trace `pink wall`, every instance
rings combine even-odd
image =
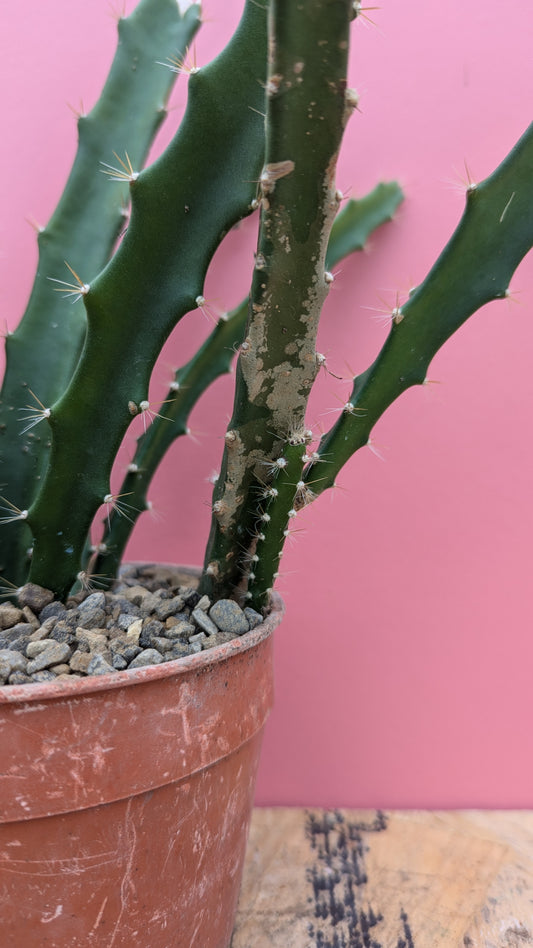
[[[428,375],[439,383],[406,394],[377,426],[373,438],[383,460],[364,449],[340,475],[340,489],[301,516],[303,532],[283,560],[287,620],[277,636],[277,705],[269,725],[258,791],[259,803],[383,806],[533,806],[533,764],[529,753],[533,715],[533,612],[530,592],[532,511],[531,498],[532,447],[530,433],[533,268],[529,259],[514,278],[515,301],[490,305],[463,328],[436,358]],[[361,93],[361,112],[352,118],[338,177],[340,188],[360,195],[380,178],[399,177],[408,198],[396,221],[372,240],[372,251],[344,264],[330,299],[320,346],[336,376],[364,369],[385,337],[386,326],[372,313],[420,281],[455,225],[462,210],[461,184],[465,158],[474,179],[487,176],[530,122],[532,18],[528,0],[509,0],[504,9],[494,0],[466,0],[461,6],[413,0],[409,4],[385,3],[370,15],[377,26],[359,23],[355,28],[352,82]],[[25,302],[36,257],[34,234],[23,218],[48,219],[76,145],[74,121],[65,103],[92,105],[115,45],[108,0],[32,0],[0,10],[3,147],[0,154],[0,272],[3,317],[13,326]],[[199,562],[208,522],[209,487],[204,480],[216,466],[230,389],[225,381],[218,384],[191,421],[198,440],[178,445],[152,489],[160,520],[146,519],[131,546],[131,556]],[[235,304],[244,291],[253,243],[251,228],[244,226],[217,259],[205,292],[223,309]],[[205,0],[206,26],[196,45],[199,64],[214,52],[237,20],[240,0]],[[154,384],[153,399],[163,398],[169,371],[211,327],[197,312],[173,339]],[[330,423],[350,388],[330,377],[321,382],[320,410],[315,403],[310,421],[319,429]],[[186,92],[183,82],[175,94],[171,128],[183,109]],[[181,513],[172,509],[174,493],[190,495]]]

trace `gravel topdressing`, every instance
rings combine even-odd
[[[263,617],[250,608],[242,609],[234,600],[220,600],[212,604],[208,597],[197,594],[195,577],[170,567],[150,566],[131,566],[125,568],[112,590],[80,593],[63,603],[54,600],[53,593],[32,584],[22,587],[18,595],[18,606],[8,603],[0,604],[0,686],[51,681],[61,678],[82,678],[171,661],[223,644],[256,627]]]

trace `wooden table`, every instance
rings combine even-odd
[[[283,808],[267,808],[254,811],[238,915],[231,948],[526,948],[533,945],[533,811],[332,811]]]

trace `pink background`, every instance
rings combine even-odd
[[[531,437],[532,261],[528,260],[513,279],[514,300],[488,306],[450,341],[431,366],[429,377],[439,383],[406,393],[377,426],[372,437],[382,459],[366,448],[341,472],[339,489],[301,516],[303,531],[284,557],[281,588],[288,616],[277,636],[277,704],[268,727],[258,789],[258,803],[372,806],[533,806],[533,766],[530,750],[533,709]],[[361,112],[352,118],[338,176],[339,187],[357,197],[381,178],[399,178],[408,196],[396,220],[373,238],[371,251],[343,264],[328,304],[320,348],[328,354],[330,371],[345,376],[365,368],[386,336],[386,325],[371,308],[385,310],[423,277],[460,217],[465,159],[474,181],[489,174],[530,122],[532,18],[530,0],[466,0],[461,6],[416,0],[402,4],[385,1],[370,15],[377,25],[355,25],[351,83],[361,92]],[[115,46],[109,0],[31,0],[2,7],[0,18],[3,147],[0,156],[0,279],[3,317],[13,327],[25,304],[36,259],[35,237],[25,218],[47,221],[75,150],[75,125],[66,103],[93,105]],[[208,525],[210,488],[204,479],[216,468],[230,402],[228,379],[218,383],[190,420],[195,438],[177,444],[151,492],[159,519],[145,518],[129,551],[131,557],[200,562]],[[245,291],[254,238],[248,223],[235,233],[214,264],[205,293],[221,310],[233,306]],[[185,319],[168,348],[154,380],[152,399],[163,399],[172,364],[179,365],[211,327],[197,312]],[[205,0],[206,25],[196,44],[198,63],[206,62],[230,33],[241,9],[239,0]],[[318,431],[331,423],[350,386],[325,375],[309,419]],[[187,86],[180,80],[164,139],[183,112]],[[174,512],[174,495],[188,500]]]

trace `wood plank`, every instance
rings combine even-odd
[[[231,948],[526,948],[533,945],[533,811],[398,811],[386,812],[343,810],[335,811],[267,808],[254,811],[238,915]]]

